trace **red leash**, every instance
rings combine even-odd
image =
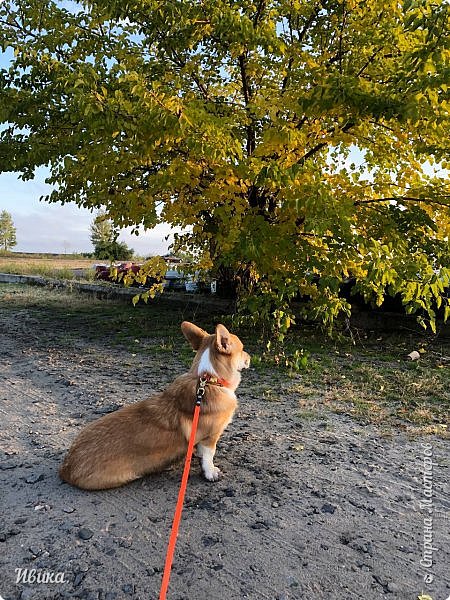
[[[165,600],[168,588],[172,566],[175,548],[183,507],[194,446],[200,411],[200,404],[205,392],[205,387],[208,382],[207,377],[201,377],[198,385],[196,396],[196,403],[193,418],[191,432],[185,462],[181,483],[169,540],[159,599],[160,600]]]

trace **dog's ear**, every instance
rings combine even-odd
[[[232,348],[231,335],[224,325],[218,324],[216,328],[216,346],[218,351],[223,354],[231,354]]]
[[[201,344],[203,339],[209,335],[209,334],[202,329],[198,327],[194,324],[187,321],[184,321],[181,325],[181,330],[185,337],[189,342],[194,350],[198,350]]]

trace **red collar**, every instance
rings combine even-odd
[[[225,387],[230,388],[231,384],[226,380],[222,378],[216,376],[209,373],[203,373],[200,377],[200,379],[206,379],[207,383],[209,384],[216,385],[220,387]]]

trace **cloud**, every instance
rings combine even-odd
[[[77,252],[91,252],[93,248],[90,239],[90,226],[95,214],[87,209],[80,208],[74,204],[51,204],[39,201],[39,197],[49,193],[52,188],[44,180],[48,173],[47,169],[38,169],[36,177],[33,181],[21,181],[15,173],[0,173],[0,210],[6,210],[11,213],[17,232],[17,246],[13,249],[18,252],[47,252],[54,253]],[[118,239],[125,242],[138,254],[143,256],[166,253],[171,242],[173,232],[178,230],[172,230],[168,224],[161,224],[151,230],[145,231],[141,229],[138,236],[131,234],[131,229],[122,230]],[[169,240],[164,239],[169,236]]]
[[[35,210],[27,213],[10,210],[17,232],[17,245],[14,250],[25,252],[56,252],[60,253],[76,251],[90,251],[91,246],[89,238],[89,219],[82,211],[77,212],[70,206],[44,206],[39,211]]]
[[[14,251],[31,252],[51,252],[55,253],[76,252],[91,252],[93,248],[90,239],[90,225],[93,219],[93,214],[86,210],[82,210],[73,205],[43,205],[40,211],[36,211],[26,214],[12,210],[11,212],[17,232],[17,245]],[[163,254],[167,252],[170,241],[165,241],[166,237],[171,235],[170,225],[162,224],[149,231],[141,230],[139,236],[131,234],[130,230],[123,230],[119,237],[119,241],[124,241],[140,255]]]

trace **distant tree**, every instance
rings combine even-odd
[[[102,244],[108,244],[112,242],[117,238],[117,234],[111,221],[104,211],[99,211],[93,221],[90,227],[90,238],[94,248]]]
[[[122,242],[113,241],[108,243],[101,243],[96,246],[94,254],[96,258],[104,260],[128,260],[132,258],[134,253],[132,249],[128,247],[126,243]]]
[[[133,257],[133,250],[128,247],[126,243],[117,241],[119,233],[104,211],[99,211],[90,227],[91,231],[90,239],[94,247],[94,256],[99,259],[106,260],[127,260]]]
[[[0,214],[0,244],[4,251],[9,251],[13,247],[17,245],[16,236],[16,229],[14,226],[11,214],[4,210]]]

